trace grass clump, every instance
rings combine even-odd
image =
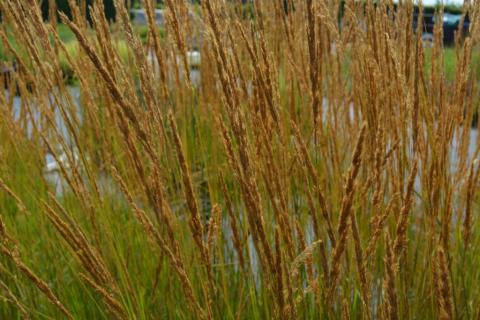
[[[17,57],[18,68],[9,79],[1,79],[9,90],[0,92],[0,290],[0,318],[66,319],[342,319],[429,319],[478,318],[480,314],[479,268],[478,197],[480,144],[471,126],[478,111],[478,70],[475,62],[480,32],[474,23],[466,39],[458,39],[452,49],[442,48],[441,25],[437,25],[432,49],[424,49],[420,35],[411,29],[414,7],[409,1],[395,8],[385,2],[345,2],[341,29],[337,19],[340,2],[299,1],[287,14],[279,1],[255,1],[252,5],[254,20],[246,18],[237,2],[202,0],[198,19],[191,19],[188,3],[165,0],[167,19],[163,37],[154,22],[153,2],[144,1],[150,21],[145,42],[132,25],[123,1],[117,0],[117,23],[108,25],[99,1],[91,8],[92,25],[75,7],[73,18],[60,18],[75,40],[64,43],[59,31],[42,21],[38,6],[19,0],[0,2],[5,21],[0,28],[15,35],[15,47],[8,53]],[[78,101],[73,98],[63,76],[68,67],[81,92]],[[189,65],[192,48],[198,47],[202,61],[193,72]],[[465,7],[471,17],[478,17],[479,7]],[[19,93],[12,113],[12,87]],[[56,161],[47,165],[46,156]]]

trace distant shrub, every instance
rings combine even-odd
[[[116,12],[113,0],[104,0],[105,14],[108,20],[114,20],[115,18]],[[72,16],[70,7],[67,0],[56,0],[57,10],[64,13],[69,17]],[[43,18],[47,21],[49,18],[49,8],[48,1],[43,1],[41,6]],[[87,0],[87,6],[93,4],[94,0]],[[87,11],[87,16],[90,21],[90,15]]]

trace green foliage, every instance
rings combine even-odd
[[[454,47],[447,47],[443,49],[444,68],[445,76],[447,80],[451,83],[455,81],[457,66],[457,53]],[[476,51],[472,54],[471,70],[476,77],[477,81],[480,81],[480,52]],[[431,65],[431,58],[432,52],[430,48],[426,48],[425,51],[426,59],[425,64],[426,72],[429,72]]]
[[[73,84],[77,81],[74,71],[68,61],[65,53],[61,52],[59,55],[60,66],[63,74],[68,84]],[[128,63],[130,56],[130,50],[127,44],[124,40],[120,40],[115,43],[115,47],[117,51],[118,55],[120,59],[123,63]],[[78,59],[79,53],[80,48],[79,47],[78,41],[74,40],[69,42],[65,44],[66,50],[69,56],[74,60]]]
[[[144,25],[136,25],[135,24],[134,29],[139,36],[143,44],[145,44],[147,41],[149,31],[149,27]],[[161,27],[158,27],[157,29],[160,37],[163,38],[165,37],[165,29]]]

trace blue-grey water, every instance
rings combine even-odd
[[[5,96],[9,102],[11,98],[13,105],[12,114],[14,121],[19,121],[21,117],[26,120],[24,124],[26,127],[26,135],[31,137],[34,127],[40,128],[42,124],[40,122],[40,113],[35,107],[35,102],[31,101],[29,102],[23,101],[21,97],[19,96],[10,97],[9,93],[5,91]],[[57,195],[63,194],[64,186],[64,182],[60,174],[59,167],[54,158],[50,153],[46,153],[44,160],[44,172],[46,180],[50,182],[55,188]],[[59,109],[56,105],[54,95],[51,95],[45,98],[46,105],[50,107],[54,115],[54,119],[56,128],[62,136],[67,145],[71,144],[67,127]],[[68,90],[72,98],[76,111],[76,116],[81,122],[80,95],[80,88],[71,86]],[[26,110],[27,106],[30,112],[22,115],[22,111]],[[30,103],[25,107],[24,103]],[[64,155],[60,155],[60,158],[65,157]]]
[[[62,179],[57,163],[51,154],[45,154],[45,169],[44,173],[45,177],[55,189],[57,195],[61,196],[66,188],[64,179]],[[226,236],[227,244],[225,248],[225,263],[231,264],[238,271],[238,257],[229,255],[234,252],[233,243],[230,236],[231,234],[230,223],[222,219],[222,227],[223,231]],[[247,242],[250,265],[257,284],[260,284],[260,267],[258,255],[250,235]],[[477,145],[478,133],[477,129],[473,128],[469,131],[468,160],[478,156],[475,154]],[[67,143],[69,142],[68,131],[60,113],[51,101],[51,105],[54,111],[57,129],[62,133]],[[111,194],[121,194],[108,177],[99,177],[98,180],[99,185],[104,184],[101,188]],[[459,144],[456,136],[451,143],[450,159],[450,163],[452,170],[456,169],[458,160],[457,156]],[[69,91],[72,96],[77,108],[79,118],[81,118],[80,97],[80,90],[76,87],[70,87]],[[13,97],[13,117],[18,120],[20,116],[22,108],[22,99],[19,97]],[[309,244],[313,242],[313,238],[312,224],[306,226],[306,237]],[[37,122],[39,115],[32,110],[33,119],[29,119]],[[420,178],[416,178],[415,188],[421,188]],[[32,124],[28,123],[27,133],[31,135]],[[350,114],[351,120],[354,120],[353,108],[350,108]],[[194,76],[199,78],[199,71],[194,71]],[[302,202],[306,201],[300,196],[296,201]],[[324,100],[324,108],[328,108],[327,105]],[[457,218],[453,216],[454,223]],[[240,218],[245,215],[239,214]],[[47,98],[52,101],[51,97]]]
[[[57,130],[59,130],[67,143],[68,145],[70,142],[68,131],[64,121],[59,110],[55,105],[53,95],[46,98],[54,113]],[[470,161],[475,155],[478,137],[478,130],[473,127],[470,131],[468,150],[468,155]],[[81,119],[80,96],[80,88],[72,86],[68,88],[77,109],[77,117]],[[15,120],[19,120],[22,109],[22,98],[16,95],[13,99],[13,108],[12,113]],[[457,156],[458,140],[456,135],[452,141],[450,159],[452,169],[455,169],[458,161]],[[33,128],[33,122],[37,123],[39,118],[39,113],[34,108],[30,108],[32,116],[27,116],[28,120],[26,124],[27,128],[27,134],[31,135]],[[50,167],[54,167],[55,161],[51,154],[45,154],[45,164],[46,168]],[[192,75],[195,80],[199,82],[199,70],[192,70]],[[325,100],[323,108],[327,109],[328,104]],[[9,99],[9,95],[7,91],[6,94],[7,99]],[[354,117],[353,112],[350,112],[350,116]],[[56,170],[48,170],[52,172]],[[325,118],[326,113],[325,111],[324,116]]]

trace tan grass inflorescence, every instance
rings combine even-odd
[[[0,0],[0,68],[9,71],[0,77],[0,235],[0,319],[478,319],[480,315],[478,201],[480,140],[477,135],[480,69],[480,1],[468,1],[457,10],[461,25],[468,20],[468,32],[459,26],[452,44],[444,44],[443,18],[451,8],[436,8],[431,43],[422,38],[430,11],[422,11],[411,1],[256,0],[252,2],[213,0],[166,0],[164,25],[156,26],[155,0],[143,0],[147,25],[144,30],[130,22],[128,2],[116,0],[116,21],[107,21],[104,1],[68,1],[72,14],[57,13],[57,1],[43,1],[51,18],[44,20],[39,1]],[[67,43],[59,30],[68,30],[73,44]]]

